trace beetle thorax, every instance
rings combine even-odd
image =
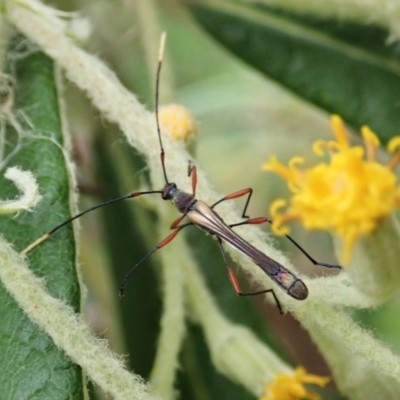
[[[173,195],[171,198],[172,203],[174,204],[180,213],[185,213],[190,209],[188,208],[196,202],[196,201],[193,196],[194,195],[189,194],[178,189],[177,188]]]

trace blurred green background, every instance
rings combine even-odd
[[[150,21],[158,21],[159,29],[168,31],[166,69],[170,87],[164,91],[161,82],[161,102],[179,102],[191,111],[198,122],[198,132],[193,148],[197,162],[220,192],[227,194],[250,186],[255,190],[248,212],[251,216],[265,216],[272,200],[288,195],[285,183],[275,175],[261,170],[261,165],[273,154],[285,163],[294,155],[301,155],[311,163],[317,158],[311,153],[311,145],[317,139],[330,139],[329,113],[303,100],[231,54],[199,25],[185,4],[172,0],[149,1],[119,0],[53,0],[50,4],[64,11],[79,11],[81,16],[89,19],[92,29],[90,37],[82,46],[105,61],[116,73],[118,77],[151,111],[154,107],[154,76],[157,54],[150,51],[157,48],[158,36],[152,44],[145,32],[157,31]],[[153,235],[158,220],[151,210],[151,201],[136,200],[108,207],[88,215],[82,219],[80,258],[88,291],[85,302],[85,310],[88,321],[97,333],[110,339],[112,348],[129,357],[129,367],[146,379],[149,375],[154,357],[162,309],[158,259],[156,254],[131,278],[123,303],[118,302],[118,287],[125,273],[157,244]],[[128,146],[117,127],[106,122],[73,83],[67,81],[65,90],[69,127],[73,137],[73,155],[77,168],[81,210],[148,185],[148,172],[141,156]],[[302,365],[313,374],[329,375],[329,370],[306,333],[290,315],[280,316],[276,308],[257,299],[238,299],[230,286],[216,242],[193,229],[187,235],[194,253],[202,266],[210,286],[224,312],[236,322],[248,325],[293,366]],[[177,387],[182,399],[254,399],[245,391],[213,370],[200,328],[189,323],[181,358]],[[400,349],[397,312],[398,302],[394,301],[376,311],[360,312],[354,317],[396,349]],[[292,224],[292,236],[318,260],[335,263],[331,241],[326,233],[305,231],[298,225]],[[311,265],[288,241],[276,237],[276,243],[291,259],[301,273],[312,276],[329,273]],[[323,392],[323,399],[342,399],[332,383]],[[171,205],[171,222],[178,215]],[[182,164],[182,174],[186,174],[187,166]]]

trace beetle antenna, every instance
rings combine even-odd
[[[164,177],[167,185],[169,182],[167,176],[165,165],[165,154],[162,142],[161,135],[159,119],[159,87],[161,68],[162,67],[164,51],[166,38],[166,32],[162,32],[160,40],[157,71],[156,76],[155,101],[155,111],[157,127],[157,130],[159,141],[161,151],[160,152],[160,156]]]

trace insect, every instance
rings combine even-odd
[[[168,179],[165,163],[165,155],[161,135],[158,111],[159,99],[159,84],[166,36],[163,32],[161,39],[156,77],[155,108],[156,123],[160,149],[160,160],[165,183],[164,187],[160,190],[140,191],[131,193],[122,197],[110,200],[83,211],[60,224],[27,247],[22,253],[26,254],[67,224],[87,213],[101,207],[124,200],[150,194],[161,194],[162,200],[170,200],[181,214],[171,225],[172,233],[165,238],[151,251],[136,264],[125,276],[120,287],[119,296],[123,298],[126,284],[132,273],[156,251],[170,243],[182,229],[193,225],[212,235],[216,238],[221,251],[229,279],[236,293],[241,296],[259,295],[265,293],[271,293],[281,313],[282,309],[273,288],[247,293],[242,292],[237,279],[227,260],[227,256],[221,243],[226,242],[247,256],[257,265],[279,286],[290,296],[297,300],[305,300],[308,295],[308,290],[304,282],[293,273],[283,266],[253,246],[236,233],[232,228],[241,225],[260,224],[272,221],[265,217],[249,218],[246,213],[253,191],[250,187],[225,196],[210,206],[195,197],[197,182],[197,171],[195,166],[189,164],[188,174],[191,178],[192,190],[191,194],[178,189],[177,185]],[[228,225],[213,209],[221,202],[238,198],[244,196],[248,196],[242,214],[244,221]],[[306,257],[314,264],[330,268],[341,268],[340,266],[317,262],[299,245],[289,236],[287,236],[290,241],[303,252]],[[189,222],[181,223],[186,217]]]

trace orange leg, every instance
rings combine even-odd
[[[224,261],[227,271],[229,279],[235,292],[240,296],[251,296],[269,293],[271,293],[278,307],[280,313],[283,314],[283,311],[279,301],[277,298],[275,293],[273,289],[267,289],[259,291],[246,293],[242,292],[237,278],[232,269],[228,264],[226,254],[223,248],[222,244],[222,240],[217,236],[218,245],[219,244]]]
[[[192,179],[192,192],[194,198],[195,196],[195,195],[197,184],[197,170],[195,166],[191,164],[190,160],[189,162],[188,169],[188,174],[189,178],[191,175]]]
[[[219,200],[210,207],[213,208],[218,204],[224,201],[234,199],[243,196],[248,195],[248,197],[245,204],[242,215],[242,218],[248,218],[250,217],[246,215],[247,208],[251,198],[253,191],[254,190],[250,188],[246,188],[228,195]]]

